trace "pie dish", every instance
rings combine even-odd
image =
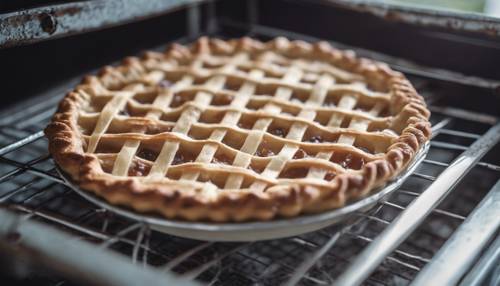
[[[392,70],[385,64],[358,57],[351,51],[340,51],[323,42],[313,44],[279,38],[264,43],[250,38],[227,40],[201,38],[191,46],[173,45],[164,53],[148,52],[140,58],[127,58],[118,66],[103,68],[99,74],[85,77],[80,85],[66,95],[45,132],[49,140],[49,149],[55,161],[82,189],[91,192],[113,204],[129,207],[138,212],[152,212],[171,218],[195,221],[216,221],[220,222],[262,220],[320,212],[344,206],[347,202],[367,196],[374,189],[383,185],[403,171],[430,137],[429,112],[423,99],[401,73]]]

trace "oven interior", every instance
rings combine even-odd
[[[368,246],[390,227],[411,204],[432,186],[446,180],[455,182],[435,203],[428,216],[372,270],[363,272],[363,285],[408,285],[414,281],[426,281],[437,267],[455,262],[446,260],[454,249],[446,246],[452,237],[468,234],[468,239],[476,239],[484,230],[476,214],[500,217],[500,123],[500,81],[492,79],[500,78],[500,31],[474,31],[460,28],[458,15],[441,25],[411,23],[398,8],[389,8],[383,16],[376,14],[378,5],[346,4],[341,1],[309,1],[287,0],[263,1],[223,1],[193,2],[157,17],[87,33],[5,48],[0,51],[4,105],[0,113],[0,213],[0,246],[2,269],[0,278],[8,282],[29,285],[68,285],[85,283],[108,284],[116,280],[104,280],[103,276],[124,275],[117,266],[105,265],[101,272],[89,273],[84,266],[77,270],[62,266],[57,253],[49,257],[46,250],[65,252],[56,245],[42,246],[30,242],[43,237],[44,233],[24,239],[25,226],[43,224],[64,233],[76,250],[82,241],[101,251],[100,256],[86,258],[98,260],[111,253],[121,253],[118,259],[144,275],[165,275],[161,281],[153,280],[155,284],[167,284],[175,273],[181,284],[193,281],[213,285],[318,285],[331,284],[348,271],[357,257],[366,253]],[[349,223],[290,238],[246,243],[207,242],[180,238],[160,233],[141,222],[128,220],[89,203],[66,187],[55,171],[42,131],[51,117],[60,99],[82,76],[102,66],[147,49],[162,49],[171,42],[189,42],[201,35],[229,38],[247,35],[265,40],[280,36],[310,41],[329,40],[335,47],[352,49],[360,55],[388,62],[395,69],[404,72],[427,102],[432,113],[433,136],[427,158],[395,194],[372,209],[369,214],[357,213]],[[478,250],[462,255],[468,266],[450,275],[457,284],[495,285],[499,280],[498,226],[488,230],[490,234]],[[470,168],[462,172],[454,172],[456,159],[471,159]],[[75,255],[74,268],[82,263]],[[90,281],[89,274],[97,275]]]

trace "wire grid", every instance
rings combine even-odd
[[[129,256],[133,262],[139,265],[152,265],[168,271],[173,271],[188,279],[195,279],[207,284],[222,285],[247,285],[251,284],[274,285],[289,282],[297,282],[304,285],[318,285],[329,284],[348,264],[350,259],[358,253],[375,237],[461,153],[486,131],[497,119],[478,115],[468,111],[446,108],[446,87],[438,82],[416,77],[409,78],[431,106],[434,135],[427,158],[405,183],[400,190],[387,201],[378,205],[369,214],[359,213],[357,224],[334,226],[319,231],[290,238],[250,243],[224,243],[206,242],[180,238],[152,231],[147,225],[120,217],[95,206],[81,198],[64,185],[56,173],[53,163],[47,153],[46,141],[40,131],[45,127],[61,97],[50,97],[20,106],[19,111],[0,117],[0,146],[6,146],[0,149],[0,202],[3,207],[14,209],[29,219],[40,220],[74,234],[75,238],[94,242],[97,247],[109,248]],[[369,285],[407,285],[431,258],[500,176],[500,167],[492,164],[481,162],[419,228],[397,250],[393,252],[365,283]],[[71,282],[56,279],[56,284],[63,285]]]

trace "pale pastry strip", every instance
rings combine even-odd
[[[251,177],[252,180],[259,180],[273,185],[283,181],[292,180],[284,178],[283,179],[269,178],[265,178],[260,174],[250,171],[250,170],[223,164],[217,165],[212,165],[201,163],[192,162],[181,165],[176,165],[169,168],[172,172],[181,173],[186,171],[190,172],[194,171],[219,174],[226,177],[228,173],[236,173],[245,176]],[[309,159],[301,159],[291,162],[291,164],[301,165],[301,164],[322,166],[321,167],[334,170],[340,172],[342,171],[342,167],[334,163],[326,161],[315,161],[315,159],[307,158]],[[205,182],[189,180],[181,180],[171,179],[167,177],[157,179],[157,181],[167,182],[176,185],[193,186],[202,189],[204,186]],[[106,160],[116,156],[116,154],[95,154],[98,158]],[[146,177],[136,177],[138,180],[147,182],[149,179]],[[145,162],[145,164],[150,164],[149,162]]]
[[[273,119],[271,118],[259,118],[254,124],[252,130],[245,140],[243,145],[240,150],[244,153],[254,154],[260,144],[265,131],[269,126]],[[288,73],[284,76],[283,81],[292,83],[300,80],[302,73],[297,69],[291,68]],[[282,87],[278,87],[275,93],[275,97],[280,99],[287,100],[291,97],[293,90]],[[264,106],[263,110],[268,114],[279,114],[281,111],[281,107],[277,106],[273,103],[269,103]],[[237,156],[232,164],[235,166],[244,167],[246,168],[250,162],[248,161],[249,157],[247,156]]]
[[[352,110],[355,106],[357,102],[357,99],[355,95],[344,95],[338,103],[338,108],[346,110]],[[331,116],[331,117],[326,127],[331,127],[340,128],[341,124],[345,117],[343,114],[335,114]],[[323,179],[327,172],[326,170],[318,168],[310,168],[306,177],[311,178]],[[325,160],[329,160],[333,153],[332,151],[327,151],[323,152],[316,153],[316,158]]]
[[[264,133],[272,122],[272,118],[260,118],[254,124],[251,133],[246,138],[244,143],[241,148],[242,153],[237,154],[233,162],[233,166],[239,166],[237,167],[247,168],[251,161],[251,154],[254,154],[261,143]],[[291,67],[281,80],[286,83],[294,83],[300,81],[303,74],[301,70]],[[236,174],[231,174],[226,181],[224,189],[239,189],[243,181],[243,176]],[[281,87],[277,87],[274,97],[284,100],[288,100],[292,97],[293,90],[289,88]],[[269,114],[277,114],[281,112],[281,108],[273,103],[269,103],[264,106],[263,110]]]
[[[343,129],[337,128],[332,128],[315,121],[306,121],[295,116],[286,115],[280,114],[263,114],[258,111],[247,109],[234,108],[230,106],[229,107],[219,108],[206,107],[202,113],[202,115],[209,111],[213,111],[218,112],[223,111],[224,113],[229,112],[241,112],[241,115],[251,115],[274,120],[277,119],[281,119],[289,121],[297,121],[302,122],[308,126],[333,132],[342,132]],[[330,112],[330,117],[334,114],[348,116],[366,120],[370,122],[378,122],[382,123],[386,122],[388,128],[389,126],[386,119],[382,118],[382,119],[374,117],[366,113],[362,114],[358,113],[342,112]],[[191,125],[207,129],[214,129],[227,127],[234,128],[234,126],[230,126],[222,121],[219,123],[194,123]],[[81,118],[96,120],[101,114],[97,113],[91,114],[81,114]],[[161,125],[164,124],[172,124],[172,122],[147,117],[155,124]],[[176,111],[175,114],[181,112],[191,106],[195,106],[201,109],[202,107],[189,102],[189,104],[185,104],[182,109]],[[155,108],[150,111],[155,111],[163,115],[169,115],[174,114],[173,112],[163,111],[161,109]],[[126,125],[135,123],[135,119],[121,118],[122,122]],[[320,112],[318,108],[309,107],[308,109],[313,110],[318,113]],[[250,131],[243,130],[239,130],[244,133],[248,133]],[[103,134],[104,137],[107,134]]]
[[[109,126],[111,122],[115,116],[120,110],[124,108],[128,100],[135,94],[133,90],[127,91],[117,91],[113,92],[113,96],[111,100],[105,105],[100,114],[95,127],[89,139],[89,142],[87,150],[88,153],[93,153],[96,149],[100,138],[105,132]]]
[[[214,190],[218,192],[218,193],[227,191],[250,192],[255,191],[249,188],[229,189],[220,189],[206,188],[206,182],[197,181],[189,180],[176,180],[165,177],[163,178],[159,178],[156,182],[164,183],[176,188],[183,189],[188,192],[194,189]],[[329,181],[320,181],[322,180],[304,178],[292,179],[281,178],[277,179],[267,179],[256,176],[255,179],[258,180],[262,180],[267,183],[275,185],[282,184],[311,185],[321,187],[329,187]],[[141,182],[148,183],[149,179],[146,177],[137,177],[136,179]],[[213,184],[210,186],[214,186]]]
[[[288,161],[292,158],[299,148],[297,144],[285,144],[277,156],[271,160],[261,175],[267,178],[276,178],[282,171]],[[334,83],[334,79],[329,75],[322,75],[317,82],[313,90],[306,103],[306,106],[315,106],[322,105],[326,97],[328,91],[328,87]],[[296,121],[291,127],[286,137],[288,139],[301,142],[305,132],[307,129],[307,125]],[[315,118],[316,114],[315,110],[305,109],[298,114],[298,117],[308,120],[312,120]],[[254,182],[250,188],[260,191],[264,190],[266,186],[266,183],[257,181],[259,182]]]
[[[298,59],[290,60],[285,57],[269,51],[264,53],[261,58],[262,60],[256,63],[251,61],[247,61],[241,62],[238,66],[249,68],[256,67],[267,72],[275,72],[284,69],[283,67],[276,64],[276,62],[283,63],[290,66],[296,66],[307,72],[321,74],[328,74],[337,79],[341,79],[347,81],[353,81],[363,79],[360,75],[343,70],[330,64],[314,60]],[[207,59],[207,62],[213,64],[221,64],[226,59],[214,57]]]
[[[153,179],[161,177],[164,177],[175,156],[180,144],[177,141],[173,142],[169,141],[164,143],[164,144],[149,173],[148,178]],[[201,109],[195,106],[191,106],[183,112],[171,132],[173,132],[184,134],[188,133],[192,123],[196,122],[201,114]],[[226,76],[217,75],[209,79],[205,84],[205,86],[215,92],[222,89],[226,81]],[[202,108],[210,104],[213,97],[213,93],[202,92],[198,92],[194,98],[194,102],[202,106]],[[227,65],[219,69],[224,71],[229,72],[235,69],[235,63],[244,59],[247,55],[243,53],[239,53],[233,57]],[[205,184],[207,189],[213,189],[210,183]],[[198,61],[197,66],[201,66],[201,61]]]
[[[365,119],[353,118],[349,124],[349,128],[358,131],[365,131],[368,127],[371,122]],[[314,178],[323,179],[327,172],[326,170],[318,168],[311,168],[307,174],[307,178]],[[342,134],[339,138],[337,142],[342,144],[353,145],[356,137],[351,135],[346,134]],[[377,103],[369,112],[370,115],[375,116],[379,114],[382,110],[384,106],[382,103]],[[327,152],[319,152],[315,157],[326,160],[330,160],[330,159],[333,154],[332,150]],[[344,109],[345,108],[351,109],[355,107],[352,104],[352,99],[346,99],[342,105]],[[340,120],[330,120],[336,123]],[[347,98],[350,96],[344,96],[341,101],[345,98]],[[339,106],[342,104],[339,101]],[[340,123],[343,119],[342,117]]]
[[[274,108],[280,108],[282,111],[288,108],[293,109],[311,109],[318,113],[325,112],[332,114],[339,114],[348,115],[351,117],[366,119],[371,121],[384,120],[381,118],[373,116],[369,113],[357,110],[350,110],[333,106],[326,107],[322,106],[308,106],[304,103],[296,101],[292,102],[274,98],[274,96],[266,95],[251,95],[246,103],[251,103],[257,101],[263,101],[264,106],[268,104]],[[146,112],[154,112],[166,115],[171,115],[182,111],[190,106],[196,105],[196,103],[189,101],[175,108],[169,109],[156,106],[149,104],[143,104],[132,101],[128,104],[133,107],[140,108]],[[274,116],[286,118],[286,116],[274,113],[272,115],[264,114],[260,111],[252,110],[244,107],[236,108],[231,105],[229,107],[225,106],[207,106],[204,110],[204,112],[218,112],[239,111],[243,114],[249,114],[258,115],[264,117],[270,117]],[[207,88],[197,88],[196,91],[201,91],[211,93]],[[236,93],[232,93],[228,92],[227,95],[238,98]],[[178,88],[183,91],[188,89]],[[98,115],[97,113],[89,115]]]
[[[236,126],[241,116],[241,110],[245,107],[249,100],[251,95],[255,91],[256,85],[249,82],[245,82],[237,93],[229,106],[236,109],[227,112],[221,122],[223,124],[230,126]],[[211,162],[218,148],[218,145],[205,145],[198,156],[195,161],[201,163],[207,163]],[[210,134],[209,140],[220,142],[226,136],[227,130],[225,129],[216,129]],[[196,180],[200,173],[198,172],[185,172],[180,179],[184,180]],[[261,78],[265,75],[261,70],[252,70],[249,75],[250,78],[257,79]]]
[[[241,71],[235,71],[231,72],[223,71],[214,71],[203,69],[195,69],[188,67],[176,67],[162,68],[158,68],[166,73],[183,74],[190,75],[194,77],[211,77],[219,75],[224,77],[238,79],[244,81],[248,80],[260,86],[270,85],[292,89],[296,91],[311,92],[311,84],[307,83],[297,82],[293,83],[289,82],[285,82],[278,78],[265,77],[257,81],[248,78],[248,73]],[[348,93],[350,92],[358,94],[361,97],[383,100],[389,102],[391,97],[390,93],[374,91],[367,88],[366,86],[355,83],[344,83],[332,85],[327,92],[344,92]],[[291,66],[288,70],[297,67]],[[305,73],[301,70],[303,74]]]
[[[122,147],[119,152],[117,156],[113,166],[112,175],[119,176],[125,176],[128,174],[128,170],[132,160],[140,144],[140,140],[127,140]]]
[[[246,139],[241,149],[242,152],[250,154],[254,154],[261,142],[263,136],[265,132],[274,119],[272,118],[260,118],[255,122],[253,126],[252,131]],[[278,87],[276,91],[274,96],[275,98],[287,101],[292,96],[293,90],[286,88],[282,87]],[[302,73],[296,69],[292,69],[284,76],[283,81],[292,83],[300,80]],[[274,105],[276,104],[270,102],[265,105],[263,109],[267,114],[279,114],[282,110],[280,106]],[[236,158],[233,164],[236,166],[247,167],[249,163],[244,160],[248,157],[243,157],[243,160]]]
[[[118,176],[126,176],[128,172],[131,163],[140,145],[140,140],[135,140],[131,139],[126,141],[117,156],[113,167],[112,174]],[[169,106],[174,96],[175,92],[179,89],[192,83],[193,79],[191,76],[184,76],[181,80],[176,83],[167,90],[162,91],[155,99],[151,106],[160,108],[164,106]],[[147,113],[145,117],[153,119],[159,119],[162,113],[159,110],[153,109]],[[134,130],[138,133],[144,133],[144,130]]]
[[[352,110],[355,106],[357,102],[357,100],[356,96],[352,95],[344,95],[340,100],[338,104],[338,108],[348,111],[348,110]],[[330,119],[327,125],[329,127],[333,127],[340,128],[341,124],[345,117],[343,114],[334,114]]]
[[[349,95],[344,95],[340,100],[337,107],[347,110],[352,110],[356,104],[357,100],[355,96]],[[326,175],[327,171],[323,169],[319,168],[310,168],[306,177],[309,178],[313,178],[322,179]],[[345,116],[341,114],[334,114],[330,119],[326,127],[331,127],[340,128],[342,122]],[[329,160],[333,153],[332,151],[327,151],[323,152],[316,153],[316,158],[325,160]]]
[[[254,153],[258,147],[263,136],[264,132],[254,132],[248,136],[252,140],[245,140],[247,144],[243,146],[242,150],[247,150]],[[141,142],[133,142],[137,140],[129,140],[132,142],[126,142],[122,151],[131,160],[126,160],[130,163],[135,153],[134,150],[136,151],[140,143]],[[269,118],[263,118],[254,124],[254,130],[266,130],[269,125],[273,120]],[[286,102],[289,97],[286,92],[288,88],[279,87],[276,93],[275,98],[282,99]],[[281,107],[275,105],[277,104],[268,103],[263,109],[271,113],[278,113],[281,111]],[[212,134],[210,139],[217,139],[222,140],[225,135],[226,131],[224,130],[215,130]],[[305,112],[304,109],[299,117],[310,120],[314,119],[315,111],[309,111]],[[206,152],[202,150],[199,155],[200,158],[208,158],[212,159],[215,152],[211,151]],[[242,164],[248,166],[251,160],[251,156],[242,156],[243,160],[239,160]],[[189,131],[190,125],[184,126],[178,124],[177,126],[180,132],[180,133]],[[295,130],[292,128],[289,133],[293,135],[296,133],[300,135],[300,131],[306,129],[302,125],[299,129]],[[128,169],[128,164],[127,167],[122,167],[121,172],[126,172]],[[158,110],[150,110],[147,114],[154,113],[158,113]],[[211,147],[216,149],[218,147],[209,145],[206,147]],[[222,123],[230,123],[230,121],[224,121],[223,119]],[[304,63],[298,63],[302,68]],[[256,97],[254,95],[250,95],[250,98]],[[254,142],[258,142],[258,144],[250,144]],[[208,159],[199,160],[202,162]],[[189,116],[189,112],[183,112],[188,114]],[[154,116],[150,116],[150,118],[154,118]],[[299,126],[297,122],[295,126]],[[276,162],[280,162],[280,160],[276,160]],[[256,80],[254,79],[250,77],[251,80]],[[351,85],[346,85],[347,88]],[[284,155],[287,152],[283,151]],[[239,162],[236,159],[235,162]],[[298,136],[296,135],[291,137]],[[248,102],[248,98],[246,101]],[[309,116],[306,114],[310,114]],[[312,118],[308,117],[312,116]]]
[[[349,125],[349,129],[352,129],[358,131],[366,131],[370,123],[370,121],[365,119],[357,118],[353,118],[350,123]],[[342,134],[338,139],[338,143],[342,143],[350,145],[353,145],[355,140],[355,136],[350,135],[346,134]],[[376,103],[369,112],[369,114],[373,116],[377,116],[382,110],[384,106],[383,105],[382,103]]]
[[[316,61],[310,61],[302,59],[297,59],[292,61],[292,64],[296,65],[304,70],[309,72],[313,72],[321,74],[328,74],[333,77],[337,79],[341,79],[347,81],[351,81],[363,79],[360,75],[354,74],[338,68],[334,66],[320,62]]]
[[[164,144],[148,175],[152,179],[164,176],[174,157],[179,147],[179,142],[166,141]],[[191,107],[183,112],[172,130],[174,132],[185,134],[189,131],[192,122],[197,121],[201,113],[201,110],[195,107]],[[211,94],[200,92],[195,96],[194,101],[202,106],[210,104]],[[206,84],[212,88],[219,89],[224,85],[225,79],[226,78],[218,76],[209,80]]]
[[[171,133],[169,134],[163,134],[159,136],[152,135],[144,135],[138,134],[134,137],[136,140],[145,141],[154,136],[159,140],[169,140],[189,143],[197,148],[202,149],[203,145],[216,145],[221,148],[234,155],[241,154],[249,156],[251,160],[256,162],[269,161],[276,155],[265,157],[258,156],[257,154],[252,154],[244,153],[238,149],[229,146],[224,143],[206,139],[202,140],[193,139],[185,135]],[[358,152],[368,159],[373,159],[380,158],[380,154],[374,154],[366,153],[353,146],[346,146],[346,144],[332,142],[320,144],[304,142],[299,142],[295,140],[291,140],[286,138],[280,140],[273,143],[282,145],[289,144],[295,144],[299,146],[299,148],[306,148],[313,152],[317,151],[318,152],[327,150],[331,151],[338,150],[339,148],[353,152]],[[129,134],[123,135],[112,134],[108,135],[104,134],[101,138],[101,140],[106,139],[110,139],[115,142],[121,139],[130,138]],[[360,131],[359,134],[368,134]],[[108,154],[106,153],[101,153],[97,155]]]

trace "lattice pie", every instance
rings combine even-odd
[[[404,76],[392,70],[385,64],[358,58],[351,51],[340,51],[323,42],[313,44],[281,38],[265,43],[247,38],[227,41],[202,38],[190,46],[174,45],[164,53],[149,52],[140,58],[126,58],[120,66],[104,68],[97,76],[89,76],[63,99],[56,114],[46,130],[50,151],[58,165],[84,189],[92,192],[112,203],[130,207],[140,212],[154,212],[169,218],[193,220],[229,221],[262,220],[323,211],[344,206],[347,201],[366,196],[373,189],[384,184],[403,170],[430,136],[429,112],[423,100]]]

